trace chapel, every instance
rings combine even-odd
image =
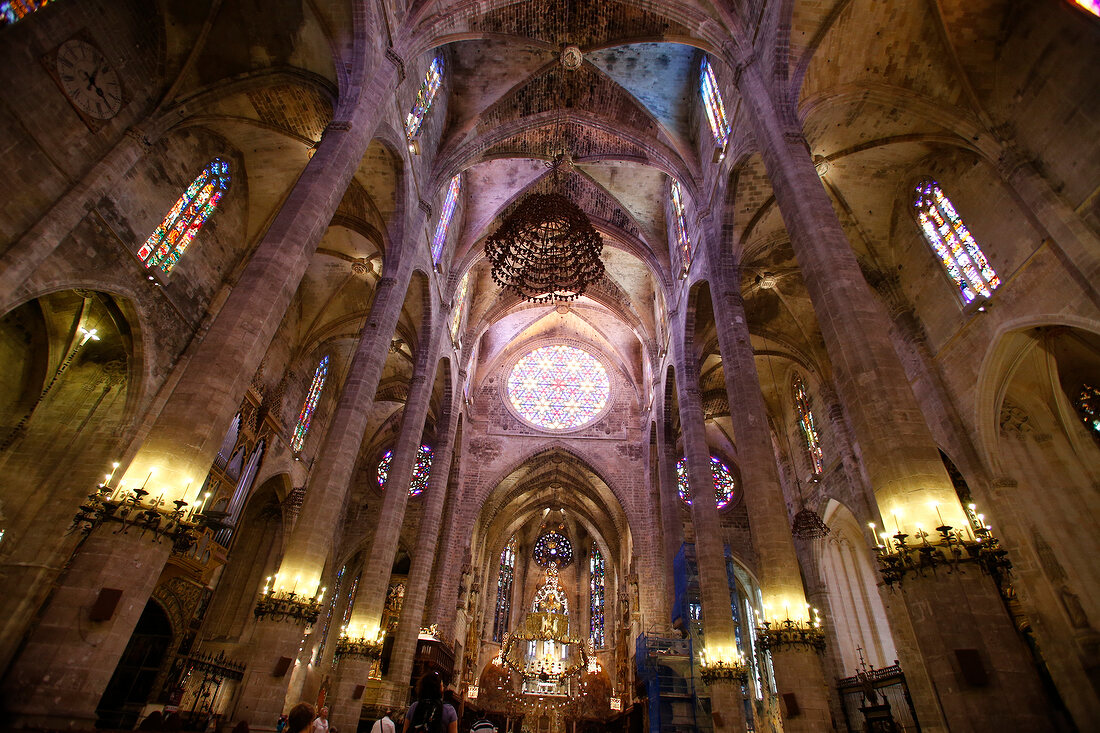
[[[283,730],[279,719],[304,700],[341,733],[367,732],[389,710],[400,729],[421,677],[440,677],[462,733],[483,718],[503,733],[961,733],[1095,730],[1100,717],[1100,2],[1082,0],[0,0],[0,171],[0,731]]]

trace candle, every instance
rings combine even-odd
[[[899,534],[901,533],[900,526],[898,519],[898,515],[895,511],[893,514],[895,520],[895,524]]]
[[[144,490],[147,484],[154,472],[155,471],[151,468],[146,478],[141,487],[142,490]]]

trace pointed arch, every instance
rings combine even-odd
[[[156,267],[167,274],[172,270],[207,220],[214,212],[224,193],[228,190],[231,180],[229,163],[221,158],[214,158],[194,180],[165,216],[161,223],[138,251],[138,257],[147,268]]]

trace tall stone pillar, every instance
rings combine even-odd
[[[433,460],[427,487],[422,496],[425,502],[419,523],[417,536],[395,639],[390,658],[388,677],[395,690],[408,685],[412,672],[419,633],[424,613],[446,499],[456,431],[461,410],[461,391],[452,397],[445,423],[437,433],[436,444],[433,449]],[[340,728],[350,730],[356,726],[360,717],[362,700],[332,699],[332,722]]]
[[[718,237],[710,235],[705,243],[711,281],[710,291],[726,388],[737,447],[738,464],[762,593],[773,613],[790,608],[790,619],[804,623],[811,622],[778,471],[741,293],[739,272],[734,266],[732,254],[723,255]],[[790,717],[784,709],[784,730],[790,733],[828,730],[831,726],[828,698],[820,656],[812,648],[802,645],[772,651],[776,681],[780,694],[796,695],[799,714]]]
[[[676,382],[687,478],[692,500],[691,509],[704,625],[705,647],[708,658],[732,662],[739,659],[722,538],[699,386],[697,368],[690,344],[675,338]],[[713,720],[716,731],[741,733],[746,727],[740,682],[734,679],[720,679],[710,683],[708,687],[712,709],[718,713]]]
[[[305,499],[287,543],[278,573],[283,588],[295,582],[299,592],[315,595],[335,538],[331,528],[338,526],[373,400],[389,350],[389,345],[401,311],[411,272],[409,267],[399,268],[397,277],[384,277],[379,281],[366,322],[315,470],[310,477]],[[260,619],[257,624],[248,672],[238,691],[235,719],[255,724],[278,718],[290,680],[289,675],[275,677],[271,673],[281,657],[295,658],[305,629],[304,623]],[[253,589],[257,599],[262,588]]]
[[[383,112],[379,104],[358,104],[348,99],[337,109],[337,119],[327,127],[322,140],[206,333],[185,356],[187,364],[133,461],[127,467],[125,481],[143,480],[150,469],[157,469],[150,486],[173,497],[190,481],[198,481],[205,475],[218,449],[226,425],[232,418],[308,267],[309,263],[368,147]],[[394,87],[395,66],[381,60],[362,95],[362,99],[382,99]]]
[[[677,457],[675,447],[675,441],[671,435],[672,416],[666,413],[668,408],[662,396],[658,414],[656,458],[660,501],[659,505],[663,543],[664,561],[664,575],[666,579],[666,604],[671,610],[670,617],[661,620],[662,624],[671,624],[677,611],[673,606],[675,602],[675,577],[674,570],[675,558],[684,541],[680,499],[678,493],[678,480],[676,470]],[[685,625],[689,623],[689,619],[682,619]]]
[[[400,435],[394,448],[386,483],[382,508],[363,569],[357,597],[348,628],[348,637],[374,639],[379,633],[391,572],[408,498],[408,492],[417,458],[431,397],[433,380],[436,370],[439,339],[433,334],[417,360],[402,416]],[[345,719],[347,712],[340,710],[346,702],[357,711],[363,701],[356,698],[356,688],[366,684],[371,665],[370,660],[354,655],[343,655],[334,682],[333,713]],[[383,696],[396,695],[398,691],[393,685],[384,685]],[[408,686],[404,683],[399,687],[402,694]],[[346,725],[355,725],[356,718]]]
[[[837,390],[853,426],[863,464],[883,520],[913,535],[918,527],[933,528],[943,523],[962,529],[968,523],[892,344],[888,317],[863,278],[855,256],[818,175],[793,110],[778,107],[782,95],[770,89],[755,59],[739,68],[738,87],[818,320],[834,372]],[[899,645],[900,660],[916,677],[928,676],[932,684],[913,690],[923,730],[1042,729],[1045,706],[1036,670],[989,580],[971,566],[966,575],[905,577],[900,596],[886,597],[887,608],[904,609],[913,628],[916,648]],[[981,671],[986,673],[986,684],[980,684]]]
[[[167,541],[157,542],[133,528],[122,534],[115,533],[119,526],[111,521],[94,529],[73,557],[72,563],[45,608],[41,618],[4,681],[3,699],[13,727],[61,730],[94,728],[96,707],[115,670],[169,556],[172,545]],[[116,591],[122,594],[104,619],[93,618],[93,611],[104,612],[101,600]]]

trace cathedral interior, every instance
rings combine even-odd
[[[190,730],[269,729],[298,701],[329,707],[331,725],[350,733],[415,700],[410,683],[429,671],[443,676],[464,726],[485,715],[503,732],[1089,731],[1100,721],[1100,85],[1100,2],[1055,0],[0,0],[0,55],[10,75],[1,90],[0,213],[0,583],[0,729],[129,730],[154,713]]]

